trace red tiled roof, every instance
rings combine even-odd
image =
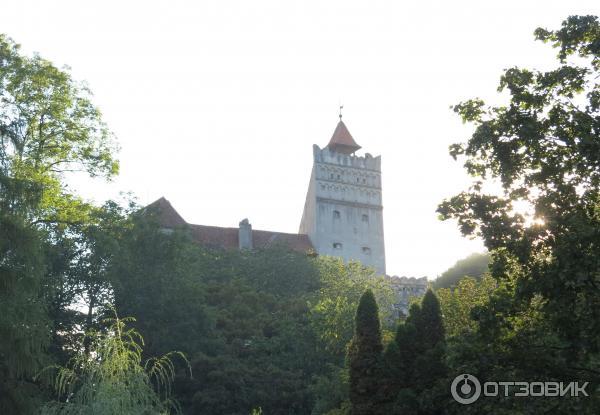
[[[157,207],[159,212],[159,220],[162,226],[169,228],[184,225],[189,227],[193,239],[200,244],[209,248],[220,248],[230,250],[239,248],[239,229],[203,225],[189,224],[179,215],[168,201],[163,196],[146,208]],[[253,247],[257,249],[266,248],[273,245],[280,244],[286,245],[291,249],[302,252],[306,252],[314,248],[306,234],[294,234],[257,230],[252,230],[253,243]]]
[[[239,231],[238,228],[230,228],[211,226],[190,224],[189,226],[193,239],[200,244],[209,248],[237,249],[239,247],[238,236]]]
[[[346,154],[350,154],[356,151],[361,148],[355,141],[349,132],[343,121],[340,120],[327,147],[335,151],[340,152]]]
[[[257,230],[252,230],[253,238],[253,246],[256,248],[264,248],[278,244],[283,244],[296,251],[306,252],[313,249],[312,243],[306,234],[293,234],[276,232]]]
[[[170,202],[162,196],[161,198],[150,204],[144,209],[148,210],[152,210],[156,209],[159,216],[159,220],[161,225],[168,228],[174,228],[178,226],[186,225],[187,223],[172,206]]]

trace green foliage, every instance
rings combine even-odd
[[[64,180],[68,172],[76,170],[95,176],[112,177],[119,170],[112,154],[114,150],[111,134],[104,125],[97,109],[92,105],[88,89],[75,82],[66,70],[59,69],[39,56],[28,57],[20,54],[19,47],[4,35],[0,35],[0,413],[31,413],[40,396],[37,386],[32,381],[32,375],[64,349],[53,341],[60,337],[69,337],[68,329],[55,319],[58,309],[65,310],[69,302],[61,288],[72,264],[69,251],[72,246],[65,235],[74,235],[70,224],[87,222],[91,207],[67,192]]]
[[[349,415],[351,412],[350,403],[346,400],[339,408],[335,408],[325,413],[325,415]]]
[[[436,414],[442,411],[444,399],[447,394],[447,389],[444,381],[447,373],[447,369],[445,361],[445,334],[439,301],[432,291],[428,290],[420,303],[414,303],[410,309],[406,321],[398,325],[395,338],[386,348],[383,359],[384,367],[382,380],[379,392],[380,400],[381,413],[414,414]]]
[[[42,298],[42,280],[44,273],[44,247],[43,234],[27,223],[21,212],[11,212],[6,199],[0,197],[0,375],[0,413],[28,412],[32,393],[37,388],[29,381],[44,363],[46,358],[45,351],[50,339],[49,321]]]
[[[380,319],[384,324],[384,331],[387,327],[384,323],[392,321],[393,311],[394,293],[384,278],[375,275],[373,271],[366,269],[358,263],[351,263],[346,265],[339,258],[323,257],[316,261],[320,277],[321,285],[317,296],[312,300],[310,305],[311,321],[315,330],[319,334],[321,346],[325,352],[330,353],[342,363],[346,353],[346,348],[354,333],[354,317],[362,294],[367,290],[372,290],[379,305],[379,313]]]
[[[458,261],[450,268],[433,281],[432,285],[434,289],[446,288],[450,288],[458,285],[461,279],[465,277],[471,277],[479,280],[488,270],[488,266],[490,262],[490,255],[487,253],[474,253]]]
[[[138,317],[137,328],[147,340],[146,352],[157,355],[177,347],[189,356],[196,375],[193,379],[176,379],[175,393],[187,413],[208,412],[219,414],[245,414],[258,405],[268,414],[309,413],[315,408],[319,414],[340,406],[349,396],[344,383],[344,358],[346,347],[352,336],[344,331],[347,326],[352,330],[354,310],[365,287],[374,286],[382,299],[392,291],[383,286],[383,279],[374,278],[370,271],[356,264],[345,265],[337,259],[309,257],[278,246],[262,251],[214,251],[202,249],[192,242],[184,229],[166,235],[148,215],[135,218],[131,230],[125,233],[120,242],[120,251],[110,272],[114,281],[116,303],[120,311]],[[335,303],[340,307],[328,307]]]
[[[429,288],[421,301],[421,305],[418,313],[413,313],[407,318],[407,322],[412,323],[417,330],[416,340],[424,350],[430,349],[434,347],[439,343],[444,343],[445,335],[439,301],[436,295]]]
[[[170,358],[174,353],[150,360],[142,365],[142,355],[143,339],[135,330],[126,328],[126,322],[134,319],[114,317],[106,333],[94,333],[89,353],[80,354],[73,359],[69,367],[60,367],[54,384],[60,401],[47,403],[42,410],[42,414],[114,415],[125,414],[166,414],[173,410],[177,411],[177,405],[170,398],[170,385],[175,375],[175,368]]]
[[[345,413],[344,409],[349,410],[349,380],[347,368],[329,364],[327,373],[316,377],[312,387],[313,394],[315,395],[315,404],[312,410],[311,414],[330,414]]]
[[[363,289],[368,286],[378,286],[380,296],[389,291],[382,286],[383,279],[372,279],[370,271],[356,264],[345,265],[337,259],[312,257],[278,246],[258,251],[227,251],[203,249],[192,241],[185,227],[169,234],[162,231],[150,212],[132,216],[131,225],[119,236],[118,249],[107,272],[114,288],[115,301],[120,313],[137,316],[136,328],[146,339],[145,354],[158,355],[174,349],[181,350],[189,356],[194,375],[193,380],[186,376],[184,368],[179,368],[173,392],[185,413],[246,414],[259,405],[266,414],[291,414],[322,413],[342,406],[348,397],[344,367],[344,353],[351,336],[342,337],[341,328],[336,333],[333,321],[352,327],[354,312],[348,314],[346,308],[318,308],[333,296],[349,304],[357,304]],[[325,340],[330,335],[335,336],[341,352],[330,351]]]
[[[34,174],[47,175],[75,170],[83,170],[92,175],[103,175],[109,177],[118,172],[118,165],[113,158],[114,148],[111,135],[102,121],[98,110],[90,101],[90,91],[83,85],[74,82],[68,72],[54,67],[52,63],[36,55],[30,58],[19,54],[19,47],[4,35],[0,35],[0,94],[1,98],[0,115],[0,139],[2,143],[0,154],[0,162],[5,163],[9,161],[11,165],[9,172],[13,177],[31,179]]]
[[[496,282],[490,275],[485,275],[478,281],[470,277],[461,279],[455,288],[444,288],[436,290],[436,295],[439,299],[443,317],[444,328],[448,337],[455,337],[470,332],[476,331],[478,326],[472,314],[477,308],[485,305],[488,301],[490,296],[496,288]]]
[[[415,368],[414,363],[421,352],[420,346],[415,340],[417,334],[415,326],[410,322],[404,322],[403,324],[399,324],[393,341],[388,344],[383,355],[384,368],[383,375],[383,381],[379,392],[382,402],[387,402],[387,407],[400,401],[399,395],[404,392],[409,393],[406,391],[414,392],[409,388],[413,385],[415,377]],[[410,316],[416,309],[412,307]]]
[[[156,223],[137,214],[132,216],[128,225],[120,235],[118,241],[118,248],[107,268],[106,273],[114,291],[114,301],[116,309],[121,313],[134,316],[138,321],[133,325],[146,339],[145,352],[149,355],[159,355],[177,349],[189,355],[208,321],[204,311],[205,291],[198,275],[204,256],[184,233],[178,232],[171,235],[164,234]]]
[[[355,332],[348,350],[348,354],[350,381],[350,393],[351,411],[352,415],[377,413],[377,395],[381,372],[381,356],[383,348],[381,334],[378,306],[372,291],[367,289],[361,297],[356,313],[355,322]]]
[[[465,160],[465,169],[477,179],[471,189],[443,202],[438,209],[442,217],[457,219],[463,235],[480,236],[492,254],[491,274],[497,280],[497,287],[488,301],[472,310],[478,330],[452,342],[450,363],[460,373],[476,373],[482,379],[501,379],[559,381],[590,381],[595,389],[600,382],[600,260],[597,252],[600,241],[600,131],[598,127],[600,116],[600,24],[596,16],[570,16],[559,30],[536,29],[536,37],[558,49],[558,66],[546,72],[517,68],[507,69],[501,77],[499,91],[505,92],[509,99],[505,106],[489,107],[478,99],[459,104],[454,109],[466,121],[474,124],[475,130],[468,143],[453,145],[451,155]],[[468,409],[474,413],[488,412],[492,406],[495,413],[516,413],[527,409],[526,413],[597,413],[598,395],[582,399],[501,399],[478,402]],[[502,195],[484,194],[482,183],[493,178],[502,184]],[[531,218],[513,209],[518,204],[531,206]]]

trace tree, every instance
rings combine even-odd
[[[385,369],[380,393],[386,413],[405,413],[436,414],[442,407],[442,401],[439,397],[446,394],[444,382],[446,374],[445,355],[445,335],[439,302],[432,291],[428,290],[420,303],[412,303],[406,321],[398,325],[395,339],[387,347],[384,355]]]
[[[415,378],[415,363],[417,359],[422,351],[419,344],[415,341],[417,334],[414,324],[410,320],[398,325],[395,337],[387,346],[385,350],[383,359],[384,363],[383,379],[379,393],[388,413],[408,413],[417,411],[417,398],[413,389]],[[418,311],[419,305],[411,306],[409,317]]]
[[[69,367],[60,367],[55,381],[55,385],[59,401],[47,403],[41,411],[43,415],[61,414],[98,415],[138,414],[142,415],[151,413],[166,414],[172,411],[178,412],[178,405],[170,399],[170,386],[175,374],[174,366],[170,358],[174,353],[142,363],[142,355],[143,339],[135,330],[126,328],[126,324],[131,318],[120,319],[116,316],[110,321],[107,333],[92,333],[91,349],[92,353],[83,353],[73,359]]]
[[[76,170],[86,171],[93,176],[99,175],[109,177],[118,173],[118,163],[113,159],[114,147],[111,134],[102,121],[99,111],[90,101],[90,90],[83,85],[73,81],[68,72],[54,67],[52,63],[36,55],[31,58],[19,54],[19,46],[4,35],[0,35],[0,86],[2,106],[0,108],[0,138],[2,145],[0,160],[4,165],[10,165],[8,173],[29,180]]]
[[[349,349],[350,398],[352,415],[369,414],[376,414],[379,410],[377,399],[381,372],[380,368],[382,351],[383,349],[378,309],[374,295],[371,290],[366,290],[361,298],[356,312],[355,323],[355,333]]]
[[[201,278],[201,269],[208,259],[197,245],[192,243],[187,234],[179,230],[170,234],[164,233],[153,216],[140,211],[131,215],[126,225],[118,236],[118,251],[113,253],[113,258],[107,265],[106,273],[114,292],[114,305],[118,311],[136,318],[134,327],[146,340],[145,352],[150,356],[163,354],[175,349],[190,355],[202,337],[208,323],[205,311],[206,298],[205,287]],[[207,265],[207,270],[213,268]]]
[[[29,57],[20,54],[18,45],[4,35],[0,35],[0,174],[37,192],[37,197],[28,199],[28,218],[38,226],[56,227],[60,224],[59,230],[69,224],[83,221],[89,206],[67,192],[63,182],[65,175],[71,172],[84,172],[93,177],[99,176],[110,179],[118,173],[119,163],[113,158],[117,148],[112,135],[102,120],[100,112],[91,101],[91,92],[84,84],[74,81],[66,69],[58,69],[50,62],[37,55]]]
[[[50,322],[43,302],[42,289],[45,262],[44,251],[44,234],[28,223],[22,209],[12,208],[6,197],[0,197],[0,413],[22,413],[33,412],[35,403],[30,396],[35,396],[36,388],[30,380],[47,361],[45,351],[50,339]],[[6,196],[14,182],[0,177],[0,184],[3,190],[2,194]]]
[[[412,313],[407,321],[413,324],[417,331],[416,341],[425,350],[432,349],[440,343],[444,342],[445,338],[445,334],[439,301],[431,289],[428,289],[421,301],[421,305],[418,313]]]
[[[478,366],[501,377],[588,380],[597,384],[600,380],[600,258],[597,253],[600,241],[600,100],[600,25],[596,16],[571,16],[555,31],[538,28],[535,32],[536,38],[558,49],[558,67],[545,72],[516,68],[506,70],[500,80],[499,90],[507,93],[509,100],[505,106],[491,107],[477,99],[457,104],[454,109],[466,121],[474,124],[475,130],[467,143],[450,146],[451,156],[465,158],[465,169],[477,179],[471,189],[443,202],[438,209],[443,219],[457,218],[462,234],[481,237],[492,254],[491,273],[499,285],[487,304],[475,311],[479,327],[476,344],[483,346],[479,353],[498,365]],[[547,400],[534,409],[539,413],[550,410],[556,412],[593,411],[597,399]],[[501,194],[487,194],[483,185],[487,179],[496,179],[502,186]],[[518,203],[531,206],[531,213],[517,213],[514,208]]]
[[[0,409],[11,408],[5,411],[28,412],[25,408],[32,400],[30,390],[19,399],[18,392],[33,387],[30,379],[48,357],[46,351],[55,324],[48,312],[54,296],[59,292],[68,262],[59,258],[58,241],[67,233],[69,224],[85,222],[90,206],[68,193],[64,181],[65,175],[72,171],[83,171],[92,176],[113,177],[118,171],[118,164],[113,157],[114,147],[111,134],[102,121],[99,111],[91,103],[89,90],[72,79],[67,70],[60,70],[39,56],[28,57],[20,54],[18,45],[4,35],[0,35],[0,281]]]
[[[416,330],[415,340],[422,350],[414,362],[414,377],[413,382],[419,395],[419,414],[438,414],[444,407],[447,392],[446,385],[444,381],[447,371],[445,360],[445,333],[439,301],[434,293],[429,288],[422,300],[420,312],[414,322]]]
[[[488,301],[490,296],[496,288],[496,282],[490,275],[485,275],[478,281],[470,277],[462,278],[455,288],[444,288],[436,290],[436,295],[439,300],[443,318],[444,327],[447,337],[455,337],[469,333],[474,333],[477,329],[477,324],[473,314],[477,307],[484,306]]]
[[[391,287],[386,279],[376,275],[372,269],[366,268],[359,263],[353,262],[346,264],[339,258],[327,257],[321,257],[315,261],[319,272],[320,286],[317,297],[312,299],[310,312],[311,322],[316,331],[320,334],[321,346],[324,353],[331,353],[342,365],[347,347],[354,334],[354,320],[361,297],[366,290],[370,290],[374,293],[378,306],[380,319],[384,324],[384,331],[387,327],[385,323],[391,321],[393,313],[394,294]]]

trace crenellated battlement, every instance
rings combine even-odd
[[[359,156],[352,154],[346,154],[332,150],[330,147],[324,147],[322,150],[317,144],[313,144],[313,157],[315,163],[325,163],[337,166],[364,170],[365,169],[372,170],[381,173],[381,156],[374,157],[369,153],[367,153],[363,156]]]
[[[405,316],[407,316],[410,304],[412,298],[417,297],[422,297],[426,292],[429,286],[429,283],[426,277],[417,278],[401,276],[403,277],[385,275],[390,283],[396,297],[395,310]]]
[[[403,291],[422,292],[420,293],[424,294],[428,287],[429,283],[426,277],[419,278],[402,276],[403,277],[395,276],[389,276],[389,275],[385,277],[391,282],[392,287],[396,287]]]

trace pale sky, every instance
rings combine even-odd
[[[556,28],[570,14],[600,14],[600,1],[510,1],[311,1],[62,1],[3,1],[0,9],[0,30],[21,44],[25,53],[36,52],[60,66],[70,65],[74,78],[87,81],[105,120],[120,140],[121,175],[110,185],[76,181],[77,191],[98,203],[123,191],[132,191],[144,205],[164,195],[189,223],[234,227],[247,216],[255,229],[290,232],[298,230],[312,163],[312,143],[325,147],[337,123],[338,105],[343,102],[345,123],[364,152],[382,156],[384,217],[388,274],[435,277],[461,258],[484,248],[480,241],[462,239],[455,223],[438,221],[435,209],[443,199],[467,188],[470,182],[461,166],[448,156],[448,144],[468,139],[470,130],[448,107],[472,96],[500,103],[496,89],[502,69],[515,66],[543,69],[553,66],[555,51],[532,38],[535,27]]]

